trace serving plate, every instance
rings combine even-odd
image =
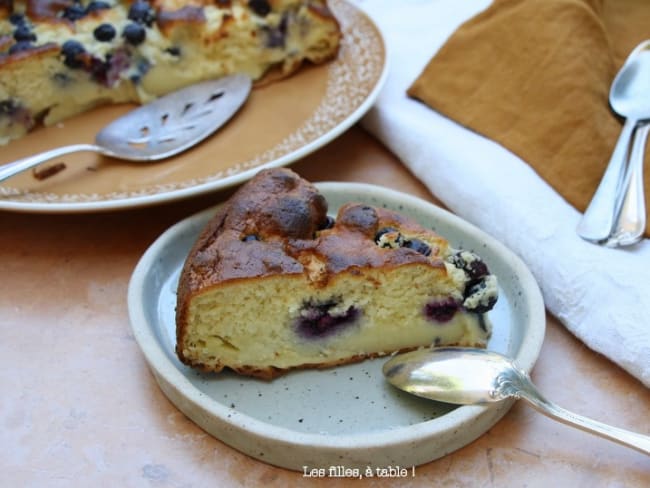
[[[128,307],[134,335],[161,389],[176,406],[204,430],[238,450],[267,463],[299,471],[336,466],[360,470],[399,466],[407,469],[443,456],[471,442],[497,422],[512,405],[512,401],[486,406],[455,407],[410,396],[390,386],[383,378],[380,368],[386,359],[377,359],[330,369],[295,371],[270,382],[239,376],[233,373],[204,374],[182,365],[174,353],[176,288],[181,268],[189,250],[203,227],[217,209],[211,208],[178,223],[161,235],[144,254],[133,273],[129,286]],[[448,238],[453,245],[479,253],[499,280],[500,299],[489,315],[495,327],[488,347],[514,358],[523,370],[530,371],[540,351],[545,331],[545,310],[539,289],[530,272],[518,257],[498,242],[475,227],[450,213],[420,199],[381,187],[351,183],[319,183],[318,187],[328,200],[332,216],[344,202],[356,201],[400,211]]]
[[[335,60],[321,66],[306,66],[293,76],[282,81],[255,88],[246,104],[230,122],[207,141],[191,150],[173,158],[154,163],[136,163],[120,161],[88,153],[65,156],[66,170],[39,182],[29,171],[0,183],[0,210],[49,213],[65,213],[109,210],[142,206],[181,199],[225,188],[245,181],[262,168],[290,164],[330,142],[357,121],[372,105],[386,77],[387,71],[385,44],[378,28],[361,10],[343,0],[331,0],[329,5],[342,26],[343,38],[339,53]],[[133,107],[123,105],[103,107],[70,119],[59,125],[40,129],[0,149],[0,165],[42,151],[69,144],[92,143],[98,130]]]

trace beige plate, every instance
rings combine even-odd
[[[344,37],[338,58],[326,65],[305,67],[291,78],[255,89],[247,103],[232,121],[209,140],[197,147],[174,158],[155,163],[131,163],[85,153],[65,157],[67,169],[43,181],[37,181],[29,171],[1,183],[0,188],[0,209],[18,211],[53,213],[83,212],[143,206],[197,195],[241,183],[264,167],[287,165],[312,152],[336,137],[360,118],[373,103],[386,76],[386,52],[381,33],[371,20],[358,9],[342,0],[331,0],[330,6],[340,22]],[[7,162],[62,145],[92,142],[97,131],[112,120],[130,110],[133,106],[111,106],[97,109],[69,120],[59,126],[40,129],[1,149],[0,162]]]
[[[389,385],[382,373],[384,358],[323,370],[295,371],[270,382],[239,376],[233,373],[203,374],[180,363],[175,354],[175,317],[176,291],[181,268],[190,248],[217,208],[211,208],[178,223],[157,239],[140,260],[131,278],[128,295],[128,309],[134,336],[163,392],[178,408],[207,432],[229,445],[261,461],[297,471],[338,466],[359,470],[359,476],[367,477],[376,467],[401,466],[411,477],[412,467],[441,457],[471,442],[490,428],[508,411],[514,401],[478,406],[455,407],[409,395]],[[448,238],[453,246],[478,251],[499,281],[499,300],[489,316],[495,327],[487,348],[512,357],[525,372],[531,370],[539,354],[545,332],[545,310],[540,291],[531,273],[516,255],[479,229],[434,205],[406,194],[375,186],[355,183],[318,183],[318,187],[328,201],[331,216],[346,202],[355,201],[399,211]]]

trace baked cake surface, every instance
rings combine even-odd
[[[188,255],[181,273],[177,301],[177,354],[184,363],[210,372],[229,368],[242,374],[270,379],[294,368],[325,367],[430,345],[485,346],[492,330],[486,315],[498,299],[496,278],[475,253],[453,249],[444,238],[395,212],[352,202],[341,207],[335,219],[327,215],[327,202],[314,186],[286,168],[264,170],[235,193],[206,227]]]
[[[40,121],[50,125],[101,104],[131,102],[144,103],[169,92],[196,82],[236,73],[248,74],[253,80],[291,74],[305,61],[321,63],[337,55],[341,33],[338,23],[328,9],[326,0],[154,0],[148,1],[92,0],[0,0],[0,145],[22,136]]]

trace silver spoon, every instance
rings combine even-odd
[[[633,50],[612,83],[609,98],[611,108],[626,119],[622,130],[603,177],[590,203],[577,227],[578,234],[586,240],[611,247],[631,245],[639,241],[643,236],[646,225],[643,186],[643,165],[648,126],[650,115],[650,41],[644,41]]]
[[[650,127],[650,123],[643,121],[637,125],[635,130],[627,169],[622,185],[622,189],[619,195],[615,213],[615,221],[608,239],[604,240],[603,245],[613,247],[633,245],[642,239],[646,229],[646,215],[643,171],[646,143]]]
[[[528,374],[521,370],[509,359],[497,353],[479,349],[450,347],[446,348],[423,349],[395,356],[383,365],[383,372],[388,381],[398,388],[418,396],[448,403],[465,405],[482,404],[501,401],[510,398],[523,399],[540,412],[556,420],[632,448],[646,454],[650,454],[650,437],[613,427],[575,414],[564,409],[545,399],[532,383]]]
[[[54,158],[75,152],[88,151],[120,159],[135,161],[152,161],[167,158],[190,148],[210,135],[230,119],[243,104],[248,97],[252,84],[250,78],[244,75],[232,75],[215,80],[198,83],[163,96],[150,103],[137,108],[109,124],[98,133],[95,139],[95,144],[77,144],[54,149],[4,165],[0,167],[0,181]]]

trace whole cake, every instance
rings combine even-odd
[[[341,207],[335,219],[327,215],[327,201],[313,185],[287,169],[263,170],[237,191],[208,224],[189,253],[181,273],[177,301],[177,353],[182,362],[209,372],[229,368],[241,374],[271,379],[293,368],[326,367],[431,345],[485,346],[492,330],[486,316],[497,300],[497,282],[483,261],[473,252],[452,249],[444,238],[393,211],[352,202]]]
[[[91,0],[0,0],[0,145],[23,135],[41,121],[48,125],[101,104],[129,102],[144,103],[169,92],[196,82],[236,73],[247,74],[254,80],[292,74],[304,61],[320,63],[336,56],[341,35],[338,23],[328,9],[326,0],[153,0],[149,1]]]

